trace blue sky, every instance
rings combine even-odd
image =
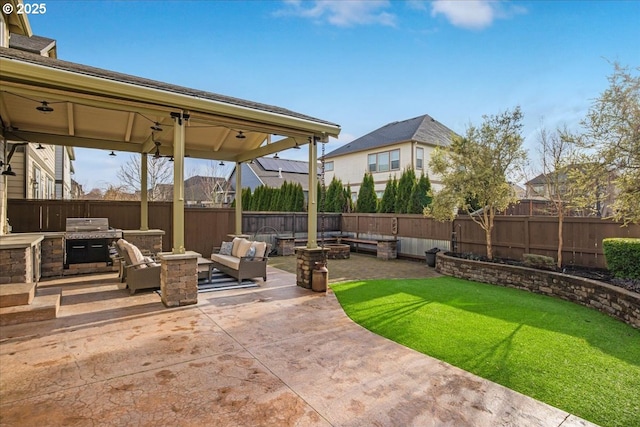
[[[326,146],[328,152],[385,124],[428,114],[462,135],[469,123],[480,124],[484,115],[496,114],[519,105],[525,114],[525,146],[533,156],[537,132],[542,120],[547,128],[565,125],[575,130],[594,99],[608,86],[607,77],[612,71],[611,60],[632,67],[640,66],[640,1],[356,1],[47,1],[47,14],[29,16],[34,33],[58,40],[58,58],[282,107],[342,125],[341,137]],[[76,149],[75,179],[86,188],[104,187],[128,154],[112,158],[94,150]],[[306,150],[290,150],[281,156],[306,160]],[[187,172],[206,172],[202,162],[185,165]]]

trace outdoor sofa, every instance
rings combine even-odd
[[[272,246],[266,242],[250,241],[244,238],[235,237],[231,242],[222,242],[221,248],[214,248],[211,258],[216,269],[237,279],[239,284],[245,279],[262,277],[265,282],[267,278],[266,268],[268,261],[268,256]]]

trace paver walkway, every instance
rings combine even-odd
[[[426,426],[585,426],[592,425],[571,415],[375,335],[347,319],[333,294],[318,294],[295,286],[295,275],[269,267],[269,280],[256,289],[200,294],[198,305],[171,309],[164,308],[157,293],[147,293],[131,296],[124,290],[118,290],[114,275],[43,282],[42,286],[63,286],[63,299],[58,320],[0,328],[0,426]]]

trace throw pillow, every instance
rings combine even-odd
[[[233,246],[233,242],[225,242],[223,241],[220,248],[219,253],[221,255],[229,255],[229,257],[232,253]]]
[[[247,251],[245,257],[247,257],[253,259],[256,253],[256,248],[252,246]]]

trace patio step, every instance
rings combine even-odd
[[[59,310],[61,297],[61,288],[47,288],[45,289],[39,289],[28,304],[24,304],[5,307],[0,307],[0,326],[12,325],[46,320],[55,319]]]
[[[0,285],[0,308],[30,304],[35,297],[36,283],[11,283],[9,284],[4,284]]]

